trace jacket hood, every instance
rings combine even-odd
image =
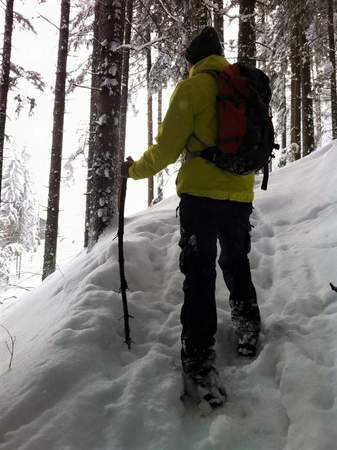
[[[209,70],[222,71],[227,64],[229,64],[227,60],[222,56],[218,55],[212,55],[203,59],[197,63],[193,66],[192,67],[189,73],[189,78],[190,78],[199,73]]]

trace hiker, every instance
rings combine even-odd
[[[175,162],[181,154],[185,157],[176,180],[177,192],[180,198],[180,214],[181,236],[179,243],[181,248],[180,269],[185,277],[183,285],[184,301],[181,312],[182,333],[181,337],[182,347],[181,354],[183,375],[197,385],[208,389],[205,399],[216,406],[224,402],[226,395],[215,366],[215,339],[217,328],[217,316],[215,294],[217,243],[218,238],[221,250],[218,261],[230,295],[229,300],[233,324],[237,338],[237,351],[244,356],[255,356],[260,328],[260,317],[255,288],[252,282],[248,254],[250,250],[250,225],[249,218],[252,210],[254,175],[237,175],[216,167],[212,162],[200,157],[193,157],[193,153],[215,145],[217,130],[216,100],[217,90],[216,79],[208,71],[222,72],[227,64],[218,36],[214,28],[206,27],[190,44],[186,50],[185,56],[191,67],[188,79],[178,84],[171,98],[167,113],[158,133],[157,142],[148,149],[138,161],[133,161],[130,157],[121,165],[122,176],[128,176],[136,180],[153,176],[170,164]],[[213,390],[213,383],[218,390]]]

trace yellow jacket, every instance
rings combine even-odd
[[[223,56],[212,55],[202,60],[193,66],[187,79],[178,84],[171,98],[169,107],[156,139],[157,143],[151,146],[138,161],[135,161],[129,169],[129,176],[134,179],[147,178],[153,176],[170,164],[175,162],[181,154],[185,154],[187,147],[190,152],[199,151],[215,144],[217,131],[216,102],[217,86],[214,78],[203,71],[208,70],[221,71],[228,62]],[[219,169],[212,163],[200,157],[194,157],[183,162],[177,177],[176,184],[178,194],[187,193],[196,196],[245,202],[251,202],[253,198],[254,175],[241,176]]]

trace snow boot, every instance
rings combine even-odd
[[[230,299],[233,328],[237,337],[237,353],[242,356],[252,357],[256,356],[258,345],[261,326],[261,322],[259,310],[257,303],[249,302],[241,302]]]
[[[226,390],[222,384],[219,374],[215,366],[215,352],[213,348],[203,349],[190,349],[187,354],[183,344],[182,355],[183,377],[183,385],[184,391],[181,397],[182,401],[189,400],[196,404],[202,410],[206,412],[219,407],[223,406],[227,398]]]

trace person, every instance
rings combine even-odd
[[[181,235],[179,244],[181,248],[180,269],[185,277],[183,284],[184,299],[181,314],[182,333],[181,337],[182,347],[181,354],[183,373],[204,386],[215,382],[219,384],[219,395],[224,401],[226,393],[219,379],[215,363],[215,340],[217,329],[217,315],[215,295],[217,244],[219,239],[221,251],[218,261],[230,295],[229,300],[233,325],[237,336],[237,351],[244,356],[255,356],[260,329],[260,316],[255,289],[252,281],[248,254],[250,250],[250,225],[249,218],[252,210],[254,174],[241,176],[219,169],[212,163],[200,157],[188,157],[193,153],[215,144],[217,132],[216,102],[217,88],[216,79],[206,71],[222,71],[228,63],[224,56],[218,36],[214,28],[206,27],[192,41],[186,50],[185,56],[191,67],[188,78],[178,84],[172,95],[168,110],[158,133],[157,142],[148,149],[138,161],[128,158],[122,165],[122,175],[137,179],[151,177],[178,159],[181,154],[185,156],[176,181],[177,192],[180,198],[180,217]]]

